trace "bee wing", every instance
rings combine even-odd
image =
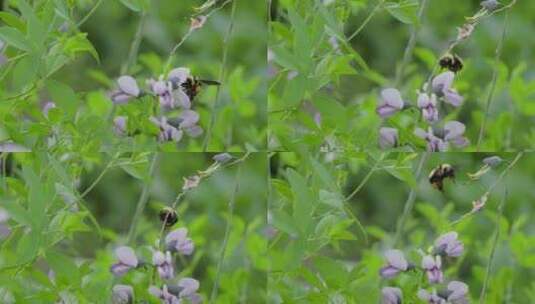
[[[198,81],[203,84],[208,85],[214,85],[218,86],[222,84],[218,81],[213,80],[209,80],[199,79]]]

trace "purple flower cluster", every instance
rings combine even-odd
[[[175,278],[175,270],[173,253],[184,255],[191,255],[194,250],[194,245],[191,239],[187,237],[188,230],[185,228],[179,228],[166,235],[165,239],[165,252],[158,250],[153,250],[151,266],[153,266],[160,279],[165,282],[162,287],[152,286],[149,287],[149,292],[166,304],[177,304],[184,303],[185,299],[189,303],[201,303],[201,297],[197,292],[200,283],[196,280],[191,278],[182,278],[175,282],[171,281]],[[115,254],[117,258],[117,262],[110,267],[110,271],[116,276],[122,276],[131,270],[139,267],[141,263],[139,262],[134,250],[131,247],[123,246],[116,249]],[[128,285],[119,285],[114,285],[112,295],[114,303],[133,303],[134,296],[132,287]]]
[[[458,239],[458,234],[452,231],[442,235],[437,238],[432,249],[429,254],[422,254],[421,269],[414,267],[406,260],[402,251],[398,250],[389,250],[385,253],[386,265],[380,269],[380,274],[383,278],[388,279],[394,278],[401,273],[413,269],[417,269],[422,271],[426,274],[429,284],[442,284],[444,281],[444,274],[442,270],[442,257],[457,257],[461,256],[464,250],[463,244]],[[444,304],[448,303],[455,304],[462,304],[467,303],[468,285],[458,281],[450,281],[447,285],[446,289],[437,293],[435,289],[430,292],[425,289],[420,289],[417,295],[420,299],[431,304]],[[384,287],[382,290],[382,304],[398,304],[402,303],[403,295],[401,289],[393,287]]]
[[[464,137],[465,125],[457,121],[446,121],[441,129],[436,125],[440,122],[439,103],[442,102],[450,105],[454,107],[460,107],[464,99],[452,86],[455,75],[452,71],[447,71],[436,76],[431,83],[431,92],[427,93],[425,89],[421,92],[419,92],[416,105],[421,112],[423,120],[429,125],[427,131],[417,127],[414,132],[416,136],[425,140],[427,144],[427,151],[445,151],[449,149],[450,144],[460,148],[465,147],[469,143],[468,139]],[[394,88],[388,88],[381,91],[380,100],[376,109],[377,114],[383,118],[387,118],[404,109],[406,103],[403,99],[400,92]],[[379,131],[379,145],[381,149],[393,148],[399,146],[399,135],[397,129],[388,127],[381,127]]]
[[[161,116],[157,117],[151,117],[150,120],[160,131],[158,136],[159,142],[168,142],[166,141],[179,142],[183,137],[184,133],[191,137],[198,137],[203,133],[203,129],[198,125],[200,118],[199,114],[191,109],[192,105],[192,101],[183,86],[192,78],[189,68],[180,67],[172,70],[168,73],[167,78],[160,76],[158,80],[150,79],[147,82],[148,90],[144,91],[140,88],[135,78],[127,75],[119,77],[117,81],[117,89],[110,93],[110,97],[113,103],[118,105],[127,103],[134,99],[147,95],[151,95],[157,97],[160,107]],[[128,136],[128,121],[126,116],[118,116],[113,119],[114,127],[114,133],[119,136]],[[180,114],[172,117],[166,115],[166,113],[180,109]]]

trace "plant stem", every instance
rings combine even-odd
[[[504,21],[503,26],[502,34],[500,39],[498,42],[495,53],[495,59],[494,66],[491,83],[486,103],[484,117],[483,117],[481,125],[477,143],[476,151],[479,152],[480,150],[489,113],[490,108],[494,95],[497,81],[498,73],[498,66],[503,48],[503,45],[506,34],[507,23],[508,19],[508,12],[506,12]]]
[[[104,0],[98,0],[98,1],[91,9],[87,14],[87,15],[82,18],[76,25],[78,28],[86,22],[93,14],[96,11],[103,1]]]
[[[107,172],[114,164],[114,163],[118,157],[119,157],[120,153],[117,153],[110,161],[99,175],[92,183],[90,186],[88,186],[80,196],[80,198],[84,198],[100,181]]]
[[[234,26],[234,22],[237,5],[238,0],[233,0],[232,3],[231,14],[230,18],[231,18],[226,34],[223,41],[224,45],[221,67],[219,77],[219,82],[223,83],[226,72],[227,59],[228,55],[229,43],[233,30]],[[222,85],[217,87],[215,101],[211,108],[211,112],[209,124],[203,143],[202,147],[202,151],[206,153],[212,134],[212,130],[215,124],[215,122],[218,112],[218,106],[220,101]]]
[[[134,241],[136,232],[137,225],[142,215],[148,200],[149,192],[152,181],[153,175],[155,171],[156,165],[158,159],[158,155],[159,154],[155,153],[152,159],[150,166],[149,173],[146,180],[145,180],[143,188],[137,204],[135,213],[130,226],[126,243],[129,244]]]
[[[128,70],[135,60],[137,56],[142,38],[143,34],[144,25],[146,20],[146,13],[144,10],[141,14],[141,15],[136,33],[130,47],[130,50],[126,61],[121,68],[121,75],[123,75],[128,72]]]
[[[516,156],[506,169],[503,170],[498,177],[494,182],[486,191],[482,196],[482,197],[486,197],[490,196],[490,195],[493,190],[498,184],[505,176],[515,165],[522,156],[524,152],[519,152]],[[450,226],[454,226],[458,224],[468,218],[472,215],[477,212],[476,210],[472,209],[472,210],[464,214],[456,220],[450,223]]]
[[[412,56],[415,45],[418,32],[425,8],[426,8],[428,0],[421,0],[420,6],[417,17],[418,23],[413,25],[411,31],[409,39],[407,45],[405,49],[403,58],[402,62],[399,66],[397,71],[394,86],[396,88],[403,77],[406,66],[409,62]]]
[[[219,286],[219,282],[223,266],[225,256],[232,226],[232,222],[234,211],[236,197],[239,190],[239,181],[241,168],[239,165],[238,167],[235,179],[235,186],[232,194],[230,199],[228,203],[228,217],[224,235],[224,237],[217,266],[217,269],[212,290],[210,299],[210,303],[214,303],[217,297],[218,290]]]
[[[503,215],[503,210],[505,206],[507,195],[507,189],[505,189],[502,199],[498,207],[498,215],[496,221],[496,230],[491,249],[489,256],[489,259],[487,264],[485,278],[483,284],[482,290],[481,291],[479,303],[483,304],[485,303],[486,291],[489,282],[490,276],[492,269],[492,264],[495,254],[496,249],[500,234],[500,221]]]
[[[232,166],[236,164],[239,164],[246,160],[250,154],[249,152],[244,154],[244,156],[234,161],[229,163],[222,166],[218,163],[212,164],[209,168],[202,172],[210,172],[200,176],[199,184],[205,179],[209,178],[211,176],[221,169]],[[163,242],[166,225],[164,224],[168,221],[167,215],[163,221],[160,231],[157,245],[162,249],[163,249],[164,242]],[[174,210],[182,199],[191,189],[183,189],[175,198],[175,199],[171,205],[171,208]]]
[[[395,247],[399,241],[405,225],[411,212],[413,208],[416,195],[416,185],[410,191],[406,201],[404,205],[404,210],[402,215],[398,223],[393,241],[393,246]],[[422,170],[427,159],[429,155],[429,152],[425,152],[421,157],[420,161],[417,168],[415,175],[416,181],[420,178]]]
[[[351,41],[354,38],[358,35],[375,15],[379,10],[386,0],[380,0],[372,10],[371,12],[366,18],[360,26],[348,37],[347,42]]]
[[[386,155],[386,153],[381,153],[380,157],[379,158],[375,163],[373,166],[363,179],[359,185],[353,190],[351,194],[346,197],[345,200],[346,202],[352,199],[363,187],[376,170],[379,165]]]

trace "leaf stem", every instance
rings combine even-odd
[[[502,199],[498,207],[498,215],[496,221],[496,230],[491,249],[489,256],[489,259],[487,264],[485,277],[483,282],[483,286],[480,295],[479,303],[481,304],[485,303],[486,291],[489,281],[492,269],[492,264],[500,235],[500,221],[503,215],[503,209],[504,209],[507,197],[507,189],[505,189]]]
[[[111,167],[113,167],[114,163],[118,157],[119,157],[120,153],[117,153],[110,161],[102,171],[97,178],[93,181],[91,185],[86,188],[82,194],[80,194],[80,198],[84,198],[100,181]]]
[[[412,26],[410,36],[406,47],[404,53],[403,59],[397,70],[394,85],[396,88],[403,77],[406,66],[409,62],[412,56],[414,47],[415,47],[417,37],[421,22],[428,0],[421,0],[420,6],[417,17],[418,22]]]
[[[98,0],[98,1],[91,9],[87,14],[87,15],[82,18],[76,25],[77,29],[78,28],[86,22],[94,13],[99,7],[103,1],[104,0]]]
[[[210,303],[214,303],[217,297],[218,290],[219,286],[220,277],[222,272],[223,264],[226,252],[228,245],[228,241],[230,237],[230,233],[231,231],[236,197],[239,190],[239,180],[241,171],[241,167],[239,165],[238,167],[235,179],[235,186],[230,199],[228,203],[228,217],[224,235],[224,237],[217,266],[216,274],[213,285],[210,299]]]
[[[137,225],[142,215],[148,200],[149,192],[152,181],[153,175],[155,171],[158,158],[158,153],[155,153],[152,159],[148,175],[146,180],[145,180],[143,188],[137,204],[135,213],[132,220],[128,234],[126,243],[129,244],[133,242],[135,238],[136,231]]]
[[[373,8],[371,12],[366,18],[360,26],[347,38],[347,42],[351,41],[354,38],[360,33],[369,22],[375,15],[379,10],[386,0],[379,0],[375,7]]]
[[[218,79],[220,83],[223,83],[226,74],[228,53],[229,47],[229,42],[234,28],[235,16],[237,5],[238,0],[233,0],[232,3],[231,14],[230,18],[231,18],[226,34],[223,41],[224,47],[222,56],[222,60],[221,67]],[[215,124],[215,122],[218,112],[218,106],[220,102],[221,96],[222,84],[216,88],[216,95],[214,103],[212,104],[209,125],[203,142],[202,149],[203,152],[206,152],[212,135],[212,130]]]
[[[413,208],[416,196],[416,186],[410,189],[410,191],[406,201],[404,205],[404,210],[402,215],[398,223],[393,241],[394,248],[400,240],[404,227]],[[430,152],[425,152],[421,157],[420,161],[417,168],[415,175],[416,181],[420,178],[424,165],[426,161],[429,156]]]
[[[378,159],[370,170],[362,180],[358,186],[353,190],[351,194],[346,197],[344,201],[346,202],[352,199],[363,187],[376,170],[386,155],[386,153],[381,153],[380,157]]]
[[[503,26],[502,34],[500,39],[498,42],[495,53],[495,58],[494,67],[492,75],[492,79],[488,94],[486,103],[484,116],[482,120],[479,134],[477,144],[476,151],[479,152],[480,150],[488,117],[490,109],[491,104],[494,96],[497,80],[498,74],[498,66],[503,48],[503,44],[505,39],[508,17],[508,12],[506,12],[504,21]]]

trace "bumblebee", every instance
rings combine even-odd
[[[443,183],[444,179],[448,178],[455,179],[455,171],[453,167],[451,165],[447,164],[442,164],[437,167],[430,172],[429,177],[429,182],[432,186],[440,191],[443,191]]]
[[[170,227],[174,225],[178,220],[178,216],[177,212],[173,209],[169,207],[164,207],[159,213],[159,217],[161,221],[165,224],[166,227]]]
[[[221,83],[217,81],[211,80],[206,80],[200,79],[196,77],[189,77],[185,82],[181,84],[182,89],[183,89],[185,94],[189,97],[191,101],[193,101],[195,97],[199,94],[200,90],[203,85],[214,85],[218,86],[222,84]]]
[[[439,62],[440,67],[443,68],[447,69],[455,73],[459,72],[464,67],[463,62],[461,58],[455,54],[447,54],[440,59]]]

